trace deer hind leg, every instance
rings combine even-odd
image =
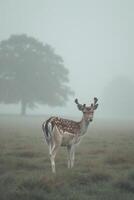
[[[59,134],[56,128],[54,130],[52,141],[52,146],[50,148],[50,152],[49,150],[50,154],[50,158],[51,162],[52,172],[55,173],[56,172],[55,167],[55,158],[60,146],[61,146],[62,138]]]
[[[55,167],[55,158],[60,146],[60,144],[55,144],[51,150],[50,158],[52,170],[53,174],[54,173],[56,172]]]
[[[56,172],[55,167],[55,158],[53,154],[51,154],[50,158],[52,171],[54,174]]]
[[[68,168],[72,168],[74,166],[75,152],[75,146],[73,145],[69,145],[68,147],[67,145],[68,155]]]

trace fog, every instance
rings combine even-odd
[[[69,82],[68,84],[75,93],[69,100],[66,106],[58,107],[39,106],[33,110],[28,109],[27,114],[46,114],[75,116],[80,115],[73,100],[77,97],[81,103],[91,104],[93,100],[94,96],[98,97],[99,108],[96,112],[96,117],[134,117],[134,111],[133,107],[134,94],[133,90],[134,82],[134,60],[133,56],[134,36],[134,28],[133,24],[134,18],[134,2],[131,0],[69,0],[24,0],[0,0],[0,41],[8,38],[13,34],[23,34],[23,33],[36,38],[45,44],[47,43],[54,47],[56,53],[63,57],[65,67],[69,70]],[[1,104],[0,107],[1,113],[19,113],[20,106],[12,105],[7,105]],[[114,109],[116,104],[116,112],[110,113]],[[128,109],[133,112],[129,115]],[[125,88],[125,90],[122,89],[120,95],[120,88]],[[122,107],[117,110],[121,103]],[[125,99],[123,103],[120,98]],[[124,112],[119,112],[124,109]]]

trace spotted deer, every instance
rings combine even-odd
[[[52,172],[55,173],[55,158],[57,153],[60,146],[65,146],[67,147],[68,155],[68,168],[72,168],[74,165],[75,151],[76,143],[77,145],[85,134],[90,123],[91,122],[93,121],[94,110],[96,110],[98,106],[97,102],[98,100],[95,96],[94,101],[94,103],[89,106],[86,106],[86,104],[83,104],[83,105],[78,102],[78,99],[75,99],[75,103],[76,103],[78,108],[83,114],[81,121],[77,122],[72,120],[65,119],[57,117],[51,117],[42,124],[42,127],[45,137],[47,143],[49,148],[50,160],[51,162]]]

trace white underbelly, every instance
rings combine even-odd
[[[65,132],[62,137],[62,141],[61,146],[65,146],[74,144],[79,142],[80,140],[79,136],[78,138],[77,135],[72,134],[67,132]]]

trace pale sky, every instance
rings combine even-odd
[[[99,98],[101,103],[102,94],[104,89],[111,80],[119,76],[126,76],[134,82],[134,71],[133,67],[134,63],[133,53],[134,39],[134,0],[0,0],[0,40],[7,39],[12,34],[20,34],[25,33],[36,38],[44,43],[48,43],[55,48],[56,53],[62,56],[66,67],[70,72],[69,76],[70,80],[69,85],[75,92],[75,97],[71,98],[66,107],[53,109],[41,107],[35,112],[44,114],[45,112],[66,114],[68,115],[77,113],[73,100],[76,96],[83,103],[87,103],[92,100],[95,95]],[[14,107],[7,108],[12,111]]]

